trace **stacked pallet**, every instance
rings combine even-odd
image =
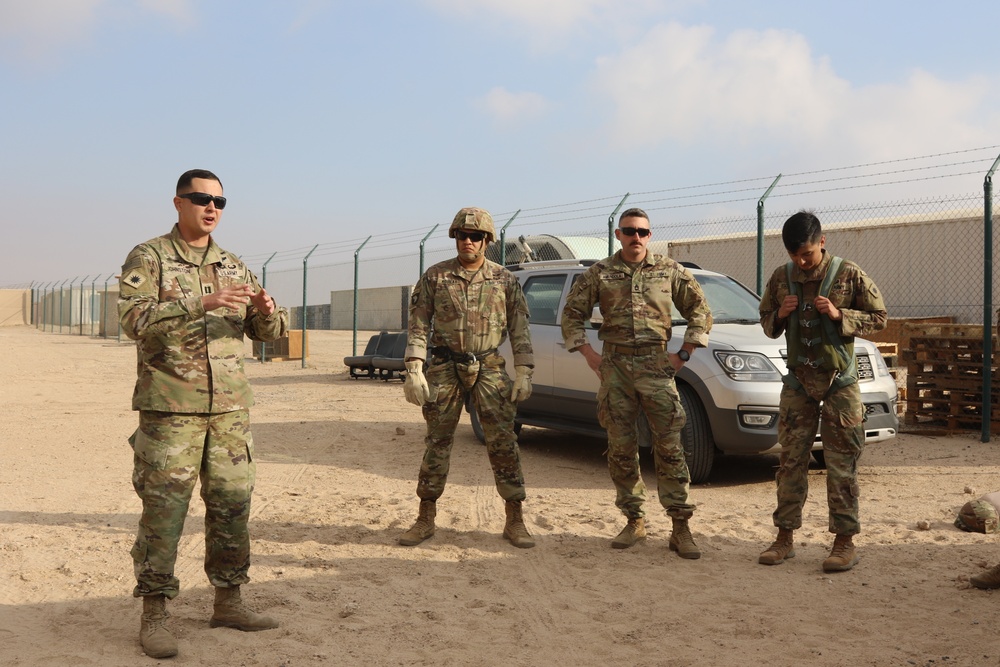
[[[252,352],[253,356],[259,360],[263,357],[268,361],[301,360],[303,353],[303,335],[301,329],[290,329],[286,335],[272,342],[266,344],[259,341],[253,341]],[[308,339],[305,352],[308,359]]]
[[[982,427],[983,403],[983,327],[976,325],[944,324],[907,324],[905,328],[908,345],[903,351],[902,356],[906,366],[906,424],[939,424],[951,430],[976,430]],[[997,364],[1000,354],[997,350],[997,335],[992,336],[992,353],[991,365],[993,377],[991,392],[991,432],[1000,429],[1000,391]]]

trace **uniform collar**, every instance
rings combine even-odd
[[[176,222],[170,233],[170,237],[177,253],[182,259],[191,264],[198,266],[205,264],[218,263],[222,262],[222,251],[211,236],[209,238],[209,244],[203,258],[200,252],[193,250],[189,244],[180,236],[179,227]]]
[[[613,254],[612,264],[617,264],[619,268],[623,268],[628,271],[632,270],[628,263],[623,258],[620,249]],[[654,254],[647,249],[647,251],[641,263],[641,266],[653,266],[656,262]]]
[[[485,260],[483,264],[473,275],[478,276],[482,276],[483,280],[488,280],[494,278],[494,270],[493,266],[489,260]],[[451,271],[456,276],[464,278],[469,275],[469,271],[464,268],[457,257],[451,260],[452,264]]]
[[[792,277],[793,281],[802,283],[822,280],[832,260],[832,255],[824,248],[822,251],[823,257],[820,263],[814,268],[806,272],[801,270],[799,266],[793,263]]]

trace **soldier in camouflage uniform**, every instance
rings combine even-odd
[[[758,556],[760,564],[775,565],[794,556],[793,531],[802,525],[802,511],[808,492],[808,463],[818,424],[826,458],[829,531],[836,535],[830,556],[822,563],[824,572],[848,571],[859,561],[852,537],[859,533],[857,466],[864,444],[864,410],[858,385],[853,345],[854,337],[868,335],[886,327],[887,313],[878,287],[857,264],[834,257],[826,251],[819,219],[805,210],[790,217],[783,226],[782,240],[792,262],[773,271],[760,302],[761,323],[765,334],[774,339],[784,334],[788,343],[788,368],[780,397],[779,418],[780,465],[777,474],[777,505],[772,522],[779,530],[776,541]]]
[[[697,559],[701,555],[687,524],[696,506],[688,502],[690,476],[680,435],[686,418],[675,383],[675,375],[697,347],[706,347],[713,319],[701,288],[689,271],[672,259],[646,251],[651,232],[648,215],[638,207],[622,212],[615,234],[623,249],[590,267],[573,285],[562,314],[562,331],[567,351],[578,350],[601,379],[598,401],[598,419],[608,434],[608,459],[610,474],[617,491],[616,504],[627,518],[627,524],[611,544],[615,548],[628,548],[646,536],[644,513],[645,487],[640,474],[636,424],[640,406],[648,419],[652,438],[659,499],[673,523],[668,547],[684,558]],[[676,308],[688,323],[683,345],[677,354],[666,352],[671,335],[672,307]],[[587,341],[585,330],[595,304],[599,304],[603,320],[598,335],[603,344],[602,354],[598,354]]]
[[[244,337],[270,342],[287,333],[288,319],[238,257],[218,247],[210,234],[217,226],[226,202],[220,180],[206,170],[192,170],[180,176],[173,201],[179,220],[170,233],[134,247],[122,267],[118,308],[122,331],[137,343],[138,375],[131,406],[139,412],[139,427],[129,440],[134,452],[133,486],[143,505],[137,538],[131,551],[137,583],[132,595],[144,598],[140,642],[150,657],[167,657],[177,654],[176,640],[167,626],[166,600],[178,595],[179,581],[174,572],[177,549],[192,493],[199,478],[205,507],[206,574],[217,591],[211,627],[225,626],[250,631],[277,627],[276,621],[249,610],[241,600],[240,585],[247,582],[251,550],[247,526],[256,468],[248,415],[253,396],[243,367]]]
[[[523,523],[522,508],[525,492],[518,447],[513,425],[517,402],[530,396],[533,359],[528,323],[528,310],[520,284],[509,270],[484,258],[485,247],[494,239],[494,224],[489,212],[478,208],[463,208],[455,216],[448,235],[456,240],[458,257],[429,267],[415,287],[410,307],[404,392],[408,401],[421,406],[427,423],[426,448],[418,478],[419,515],[414,525],[399,538],[399,544],[412,547],[433,535],[437,501],[445,488],[454,433],[466,400],[470,398],[485,433],[486,447],[499,495],[505,500],[506,522],[503,534],[515,547],[528,548],[536,545]],[[505,370],[505,359],[496,350],[510,334],[516,377],[513,383]],[[427,366],[426,377],[422,369],[425,359]]]

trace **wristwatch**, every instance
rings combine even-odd
[[[690,355],[688,351],[682,348],[678,351],[677,355],[682,361],[686,362],[690,360]]]

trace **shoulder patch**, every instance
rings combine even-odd
[[[134,288],[139,288],[149,280],[144,273],[133,269],[121,278],[121,284]]]

